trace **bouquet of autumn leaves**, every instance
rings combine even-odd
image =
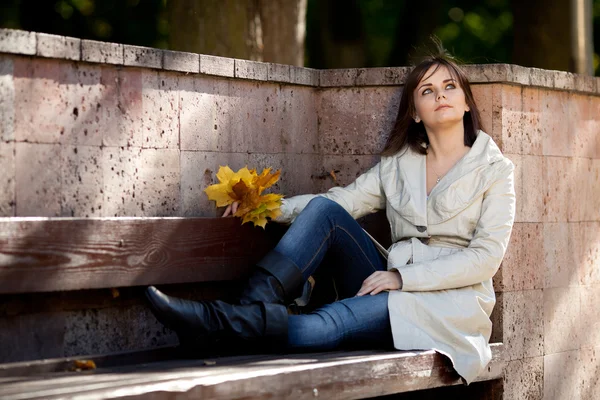
[[[280,176],[280,170],[271,174],[271,168],[264,169],[262,173],[258,175],[255,169],[250,170],[246,167],[242,168],[238,171],[234,172],[227,166],[221,166],[216,176],[220,183],[214,184],[207,187],[205,191],[209,199],[216,201],[217,208],[227,206],[237,201],[239,204],[234,216],[242,218],[242,224],[252,221],[255,226],[260,226],[264,229],[267,222],[267,218],[273,219],[281,214],[280,208],[283,195],[277,194],[262,194],[263,191],[277,182]]]

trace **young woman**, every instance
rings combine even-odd
[[[491,330],[490,316],[495,300],[492,278],[498,269],[507,247],[515,215],[514,166],[500,151],[491,138],[481,130],[480,117],[466,76],[454,62],[443,56],[429,58],[417,65],[406,80],[395,125],[383,151],[381,161],[347,187],[336,187],[321,195],[301,195],[284,200],[279,222],[292,224],[277,246],[258,265],[238,303],[231,304],[220,301],[190,301],[169,297],[151,286],[147,292],[153,311],[159,320],[176,331],[182,344],[226,339],[241,342],[267,342],[282,351],[306,351],[329,350],[344,346],[394,347],[398,349],[433,349],[449,357],[458,373],[470,384],[491,359],[489,341]],[[299,296],[305,282],[321,266],[329,269],[335,278],[339,300],[308,314],[288,315],[286,305]],[[384,208],[390,224],[393,245],[387,250],[378,245],[358,224],[355,219]]]

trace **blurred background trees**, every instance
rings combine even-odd
[[[509,63],[550,69],[573,70],[570,36],[570,0],[44,0],[3,0],[0,6],[0,27],[22,29],[99,40],[241,58],[321,68],[397,66],[408,65],[411,55],[418,50],[432,33],[436,34],[450,51],[467,63]],[[600,0],[591,0],[595,49],[594,68],[596,75],[600,75]]]

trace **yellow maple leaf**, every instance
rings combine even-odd
[[[271,194],[261,195],[264,190],[278,181],[281,172],[279,170],[273,173],[271,172],[272,168],[264,169],[262,173],[258,175],[255,169],[249,170],[246,166],[235,173],[227,166],[221,166],[216,176],[220,183],[212,185],[206,188],[205,192],[210,200],[216,201],[216,206],[221,207],[226,206],[236,201],[240,204],[234,216],[242,218],[242,223],[251,222],[256,226],[260,226],[264,228],[267,222],[267,218],[274,219],[282,213],[279,210],[283,196],[279,194]]]

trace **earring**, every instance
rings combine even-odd
[[[419,116],[415,117],[415,121],[416,123],[420,123],[420,121],[421,121],[419,117],[417,117]]]

